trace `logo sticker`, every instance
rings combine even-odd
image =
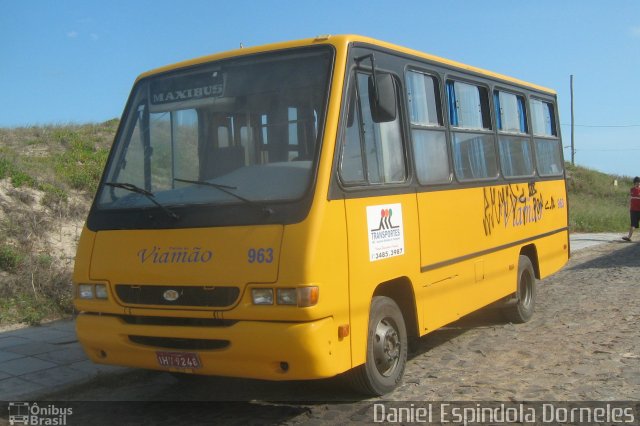
[[[371,262],[397,256],[404,255],[404,238],[402,208],[401,204],[388,204],[390,205],[367,206],[367,221],[369,236],[369,253]]]

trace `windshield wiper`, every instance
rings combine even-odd
[[[273,212],[272,209],[241,196],[229,190],[237,189],[237,187],[197,180],[191,180],[176,178],[172,179],[175,181],[194,184],[199,185],[207,186],[215,188],[237,199],[262,211],[266,216],[270,216]]]
[[[116,188],[119,188],[143,195],[153,203],[157,206],[171,218],[175,220],[179,220],[179,216],[165,206],[161,204],[155,199],[155,195],[151,192],[130,183],[110,182],[106,182],[105,185]]]

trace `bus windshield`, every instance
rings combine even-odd
[[[246,205],[252,207],[262,203],[295,201],[304,196],[312,180],[326,102],[333,51],[324,47],[254,55],[209,63],[145,78],[135,86],[123,119],[123,126],[115,142],[95,207],[99,211],[120,211],[200,205]]]

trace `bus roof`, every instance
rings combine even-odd
[[[555,95],[555,90],[501,74],[455,61],[372,38],[363,36],[349,34],[351,35],[323,35],[312,38],[269,44],[251,47],[241,47],[237,49],[200,57],[157,68],[141,74],[137,80],[160,73],[222,59],[277,50],[323,44],[327,44],[346,49],[350,43],[364,43],[388,49],[424,59],[440,64],[464,71],[468,71],[550,94]]]

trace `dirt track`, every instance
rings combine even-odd
[[[561,272],[539,283],[536,314],[529,323],[521,325],[505,324],[495,310],[483,310],[417,341],[411,350],[404,383],[384,401],[590,401],[639,401],[640,394],[640,244],[608,243],[578,252]],[[370,408],[377,400],[366,400],[346,390],[338,380],[297,383],[278,383],[222,378],[209,378],[183,383],[164,373],[140,371],[130,375],[103,379],[77,389],[52,396],[54,400],[184,401],[176,404],[147,404],[142,407],[123,404],[93,405],[91,410],[79,410],[73,420],[81,421],[85,411],[90,412],[85,419],[96,423],[96,410],[107,418],[132,416],[137,424],[177,424],[246,423],[319,424],[344,422],[371,423]],[[190,404],[185,401],[240,401],[234,403]]]

